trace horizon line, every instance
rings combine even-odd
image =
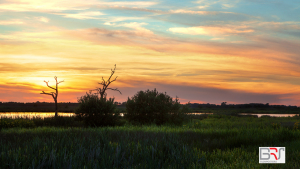
[[[270,106],[275,105],[282,106],[293,107],[297,106],[295,107],[300,107],[300,106],[292,105],[277,104],[273,104],[265,103],[267,104],[261,103],[242,103],[240,104],[226,104],[226,106],[233,105],[238,105],[253,104],[268,105]],[[42,102],[38,101],[34,102],[13,102],[15,101],[4,102],[0,101],[0,105],[2,103],[26,103],[24,104],[29,103],[56,103],[54,102]],[[221,104],[205,103],[198,103],[196,102],[192,103],[189,102],[185,103],[182,104],[188,104],[190,103],[191,104],[208,105],[206,104],[213,105],[222,105],[222,102]],[[60,103],[76,103],[80,104],[77,102],[57,102]],[[124,102],[117,102],[120,103],[126,103],[126,101]]]

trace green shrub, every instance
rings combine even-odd
[[[36,126],[36,127],[40,127],[45,126],[44,119],[40,117],[33,117],[31,120],[33,121]]]
[[[116,109],[116,106],[114,102],[114,98],[109,98],[107,101],[106,97],[102,98],[98,97],[99,96],[90,92],[83,96],[78,99],[79,105],[78,109],[76,109],[75,114],[77,118],[83,120],[86,126],[91,126],[95,127],[98,126],[112,126],[116,125],[116,121],[118,120],[120,113],[118,109]]]
[[[123,126],[127,123],[126,119],[122,118],[120,118],[116,121],[115,125],[118,126]]]
[[[41,118],[33,118],[32,121],[34,122],[35,126],[40,127],[46,126],[61,127],[81,127],[83,126],[82,121],[78,121],[76,117],[72,117],[56,116],[58,117],[52,116],[54,117],[47,117],[43,119]]]
[[[72,117],[67,117],[59,116],[55,117],[56,116],[52,117],[44,118],[44,123],[51,125],[49,126],[60,127],[69,127],[73,126],[74,123],[74,119],[76,118]]]
[[[1,119],[0,120],[0,129],[3,128],[11,128],[15,127],[26,128],[31,128],[35,127],[35,126],[34,122],[29,119],[18,118],[14,119],[10,118],[3,118]]]
[[[155,88],[152,92],[148,90],[146,91],[140,91],[130,99],[129,97],[126,104],[126,108],[127,112],[125,114],[125,118],[132,122],[142,124],[147,124],[154,123],[158,125],[169,123],[178,125],[182,123],[185,117],[185,115],[188,111],[188,106],[181,106],[177,98],[173,102],[173,99],[165,93],[158,93]]]

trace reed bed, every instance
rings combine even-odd
[[[21,117],[16,116],[14,117],[0,117],[0,129],[3,128],[12,128],[16,127],[23,128],[31,128],[47,126],[58,127],[79,127],[83,126],[83,122],[79,121],[78,122],[74,116],[66,116],[50,117],[30,116],[19,116]]]
[[[0,133],[0,168],[181,168],[230,168],[234,169],[239,168],[300,168],[300,131],[297,127],[300,121],[299,117],[275,118],[263,117],[263,118],[208,115],[200,119],[192,118],[182,126],[172,126],[168,125],[160,126],[153,125],[143,126],[134,126],[127,123],[123,126],[96,128],[86,128],[80,127],[64,128],[60,127],[8,128],[3,129]],[[265,147],[286,147],[286,164],[258,164],[258,147]],[[287,122],[290,126],[284,126]]]

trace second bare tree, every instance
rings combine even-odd
[[[101,84],[102,86],[102,88],[98,88],[94,90],[97,90],[100,95],[101,99],[102,98],[106,97],[107,93],[106,95],[106,90],[108,89],[118,91],[121,93],[119,94],[123,94],[116,88],[115,89],[111,88],[108,88],[109,85],[116,80],[118,76],[113,80],[112,81],[110,80],[114,73],[115,73],[116,65],[115,63],[115,67],[113,71],[111,68],[111,74],[108,80],[106,82],[102,76],[102,82],[97,84]]]

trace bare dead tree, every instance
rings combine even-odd
[[[44,94],[51,95],[53,98],[55,102],[55,117],[59,116],[58,115],[57,110],[57,103],[58,89],[58,84],[65,81],[63,80],[64,81],[57,82],[57,78],[56,76],[54,77],[56,81],[56,88],[49,86],[49,80],[48,82],[44,81],[48,87],[56,91],[54,92],[46,93],[43,91],[39,94]]]
[[[97,90],[100,95],[101,98],[103,98],[107,96],[106,91],[108,89],[118,91],[121,93],[119,94],[123,94],[116,88],[115,89],[111,88],[108,88],[109,85],[116,80],[118,76],[113,80],[112,81],[110,80],[114,73],[115,73],[116,65],[115,63],[115,67],[113,71],[111,68],[111,74],[108,80],[106,82],[102,76],[102,82],[97,84],[101,84],[102,86],[102,88],[98,88],[94,90]]]

